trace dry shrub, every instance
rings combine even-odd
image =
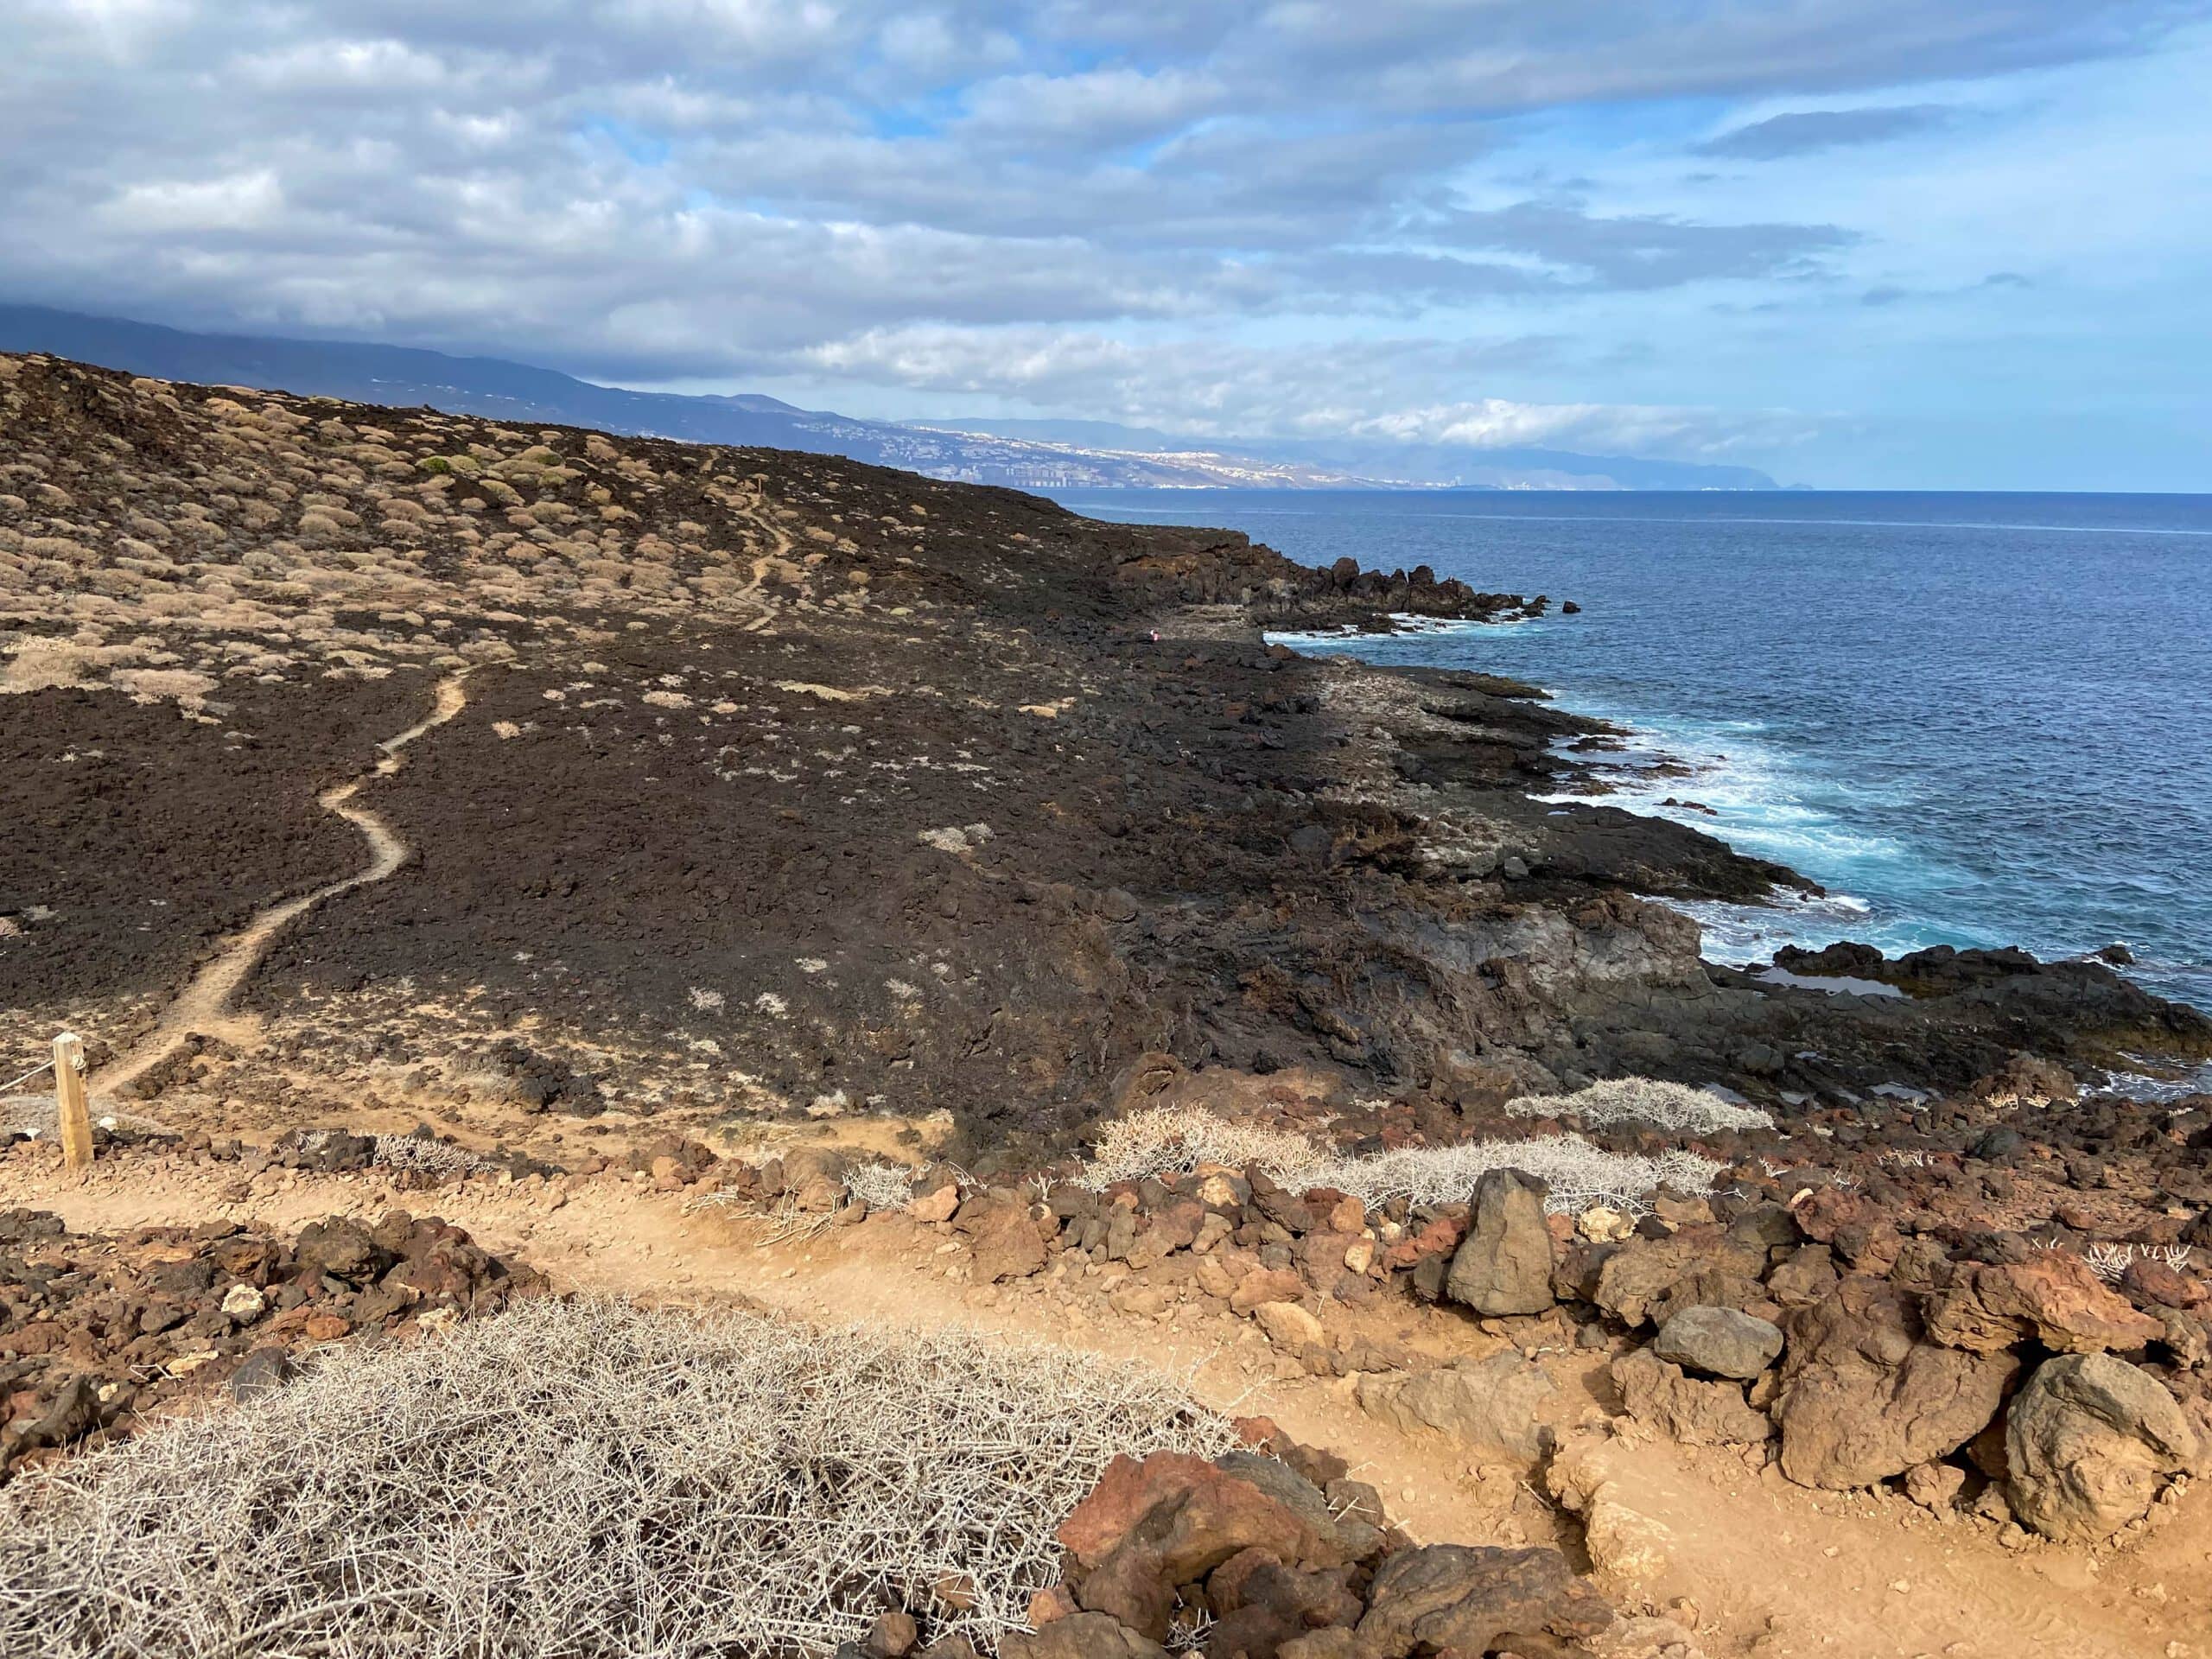
[[[1226,1426],[1156,1373],[1062,1351],[989,1345],[969,1334],[818,1331],[753,1314],[691,1315],[546,1300],[412,1346],[331,1350],[298,1382],[238,1408],[168,1423],[126,1444],[34,1474],[0,1496],[0,1652],[68,1659],[151,1655],[338,1654],[385,1659],[757,1656],[825,1650],[861,1636],[887,1605],[917,1609],[928,1637],[960,1633],[986,1647],[1024,1624],[1029,1597],[1058,1578],[1057,1528],[1116,1455],[1175,1449],[1213,1457],[1232,1443]]]
[[[1724,1165],[1676,1149],[1649,1156],[1608,1153],[1572,1135],[1473,1142],[1451,1147],[1404,1148],[1362,1156],[1344,1156],[1295,1133],[1230,1122],[1199,1108],[1160,1108],[1137,1112],[1106,1126],[1084,1179],[1093,1189],[1153,1174],[1190,1172],[1205,1164],[1257,1167],[1294,1191],[1325,1187],[1349,1194],[1372,1210],[1396,1198],[1423,1205],[1465,1201],[1481,1174],[1500,1166],[1522,1170],[1548,1182],[1551,1211],[1576,1214],[1595,1204],[1641,1213],[1650,1193],[1662,1185],[1693,1193],[1708,1189]]]
[[[208,675],[181,669],[141,668],[116,670],[110,676],[111,683],[138,702],[176,701],[188,707],[197,707],[219,683]]]
[[[1567,1096],[1525,1096],[1509,1102],[1503,1110],[1514,1117],[1573,1116],[1587,1128],[1600,1128],[1631,1122],[1645,1123],[1667,1132],[1700,1134],[1773,1128],[1771,1116],[1759,1109],[1733,1104],[1708,1091],[1665,1081],[1639,1077],[1600,1081]]]
[[[844,1177],[843,1188],[849,1199],[862,1202],[872,1211],[902,1211],[912,1199],[913,1169],[886,1160],[875,1160],[855,1166]]]

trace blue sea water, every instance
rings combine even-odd
[[[2021,945],[2050,957],[2126,942],[2139,957],[2133,976],[2159,993],[2212,1007],[2212,497],[1781,493],[1773,494],[1115,491],[1066,493],[1065,505],[1101,519],[1234,526],[1307,563],[1348,555],[1384,569],[1426,563],[1483,588],[1579,601],[1582,614],[1373,639],[1300,641],[1301,648],[1510,674],[1546,686],[1561,704],[1635,729],[1618,804],[1690,823],[1813,877],[1832,898],[1782,909],[1697,906],[1709,959],[1763,960],[1778,943],[1865,939],[1893,952],[1934,944]],[[1689,763],[1694,775],[1637,778],[1636,769],[1663,753]],[[1714,810],[1662,806],[1669,796]]]

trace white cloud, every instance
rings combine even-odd
[[[1837,407],[1920,373],[1937,308],[1861,305],[1865,292],[1963,292],[2000,269],[2036,274],[2000,315],[2019,340],[2082,326],[2064,274],[2097,264],[2102,310],[2162,339],[2195,327],[2173,302],[2130,307],[2148,270],[2180,295],[2209,278],[2203,229],[2180,212],[2209,152],[2201,92],[2130,66],[2212,63],[2205,36],[2174,33],[2206,0],[2022,0],[1998,8],[1909,0],[1703,0],[1639,10],[1607,0],[547,0],[531,13],[411,0],[0,0],[0,296],[264,333],[321,328],[515,356],[605,378],[740,382],[767,374],[893,397],[951,395],[1217,432],[1403,429],[1411,441],[1458,443],[1510,431],[1649,447],[1788,442],[1776,405]],[[2094,122],[2063,99],[2083,79],[2118,90]],[[2036,97],[1980,98],[1974,87],[2026,71]],[[1904,118],[1936,105],[1974,109],[1973,121]]]
[[[266,168],[207,180],[150,182],[125,186],[99,210],[101,221],[129,237],[246,231],[276,224],[285,206],[283,188],[275,173]]]

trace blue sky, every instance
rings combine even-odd
[[[1524,444],[1745,462],[1792,480],[1840,487],[2212,489],[2212,0],[2018,0],[1986,6],[1917,0],[1125,0],[1114,6],[968,0],[547,0],[525,7],[382,0],[0,0],[0,295],[193,327],[363,338],[505,354],[626,385],[759,391],[861,415],[1045,415],[1122,420],[1200,436],[1383,437],[1473,449]]]

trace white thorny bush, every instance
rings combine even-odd
[[[129,1442],[26,1476],[0,1495],[0,1654],[72,1659],[316,1654],[415,1659],[790,1655],[858,1638],[887,1607],[917,1609],[927,1637],[962,1633],[985,1649],[1024,1624],[1030,1596],[1058,1578],[1055,1531],[1115,1456],[1173,1449],[1213,1458],[1234,1444],[1229,1427],[1158,1372],[1070,1351],[988,1344],[969,1334],[815,1329],[760,1315],[643,1313],[619,1304],[543,1300],[412,1346],[333,1350],[293,1383],[238,1408],[163,1423]]]
[[[1662,1184],[1687,1192],[1704,1192],[1725,1166],[1678,1148],[1649,1156],[1609,1153],[1571,1135],[1413,1148],[1347,1156],[1292,1132],[1234,1123],[1198,1108],[1156,1108],[1134,1113],[1105,1126],[1082,1179],[1092,1190],[1148,1175],[1189,1172],[1205,1163],[1240,1168],[1255,1165],[1277,1182],[1292,1189],[1329,1188],[1353,1196],[1371,1210],[1397,1198],[1424,1205],[1465,1201],[1480,1176],[1492,1168],[1516,1167],[1548,1184],[1548,1208],[1575,1214],[1599,1204],[1638,1214],[1650,1193]]]
[[[1506,1103],[1504,1112],[1515,1117],[1573,1116],[1588,1128],[1602,1128],[1639,1122],[1671,1133],[1707,1134],[1774,1127],[1770,1116],[1760,1109],[1735,1104],[1707,1090],[1657,1079],[1630,1077],[1598,1082],[1567,1096],[1522,1096]]]

